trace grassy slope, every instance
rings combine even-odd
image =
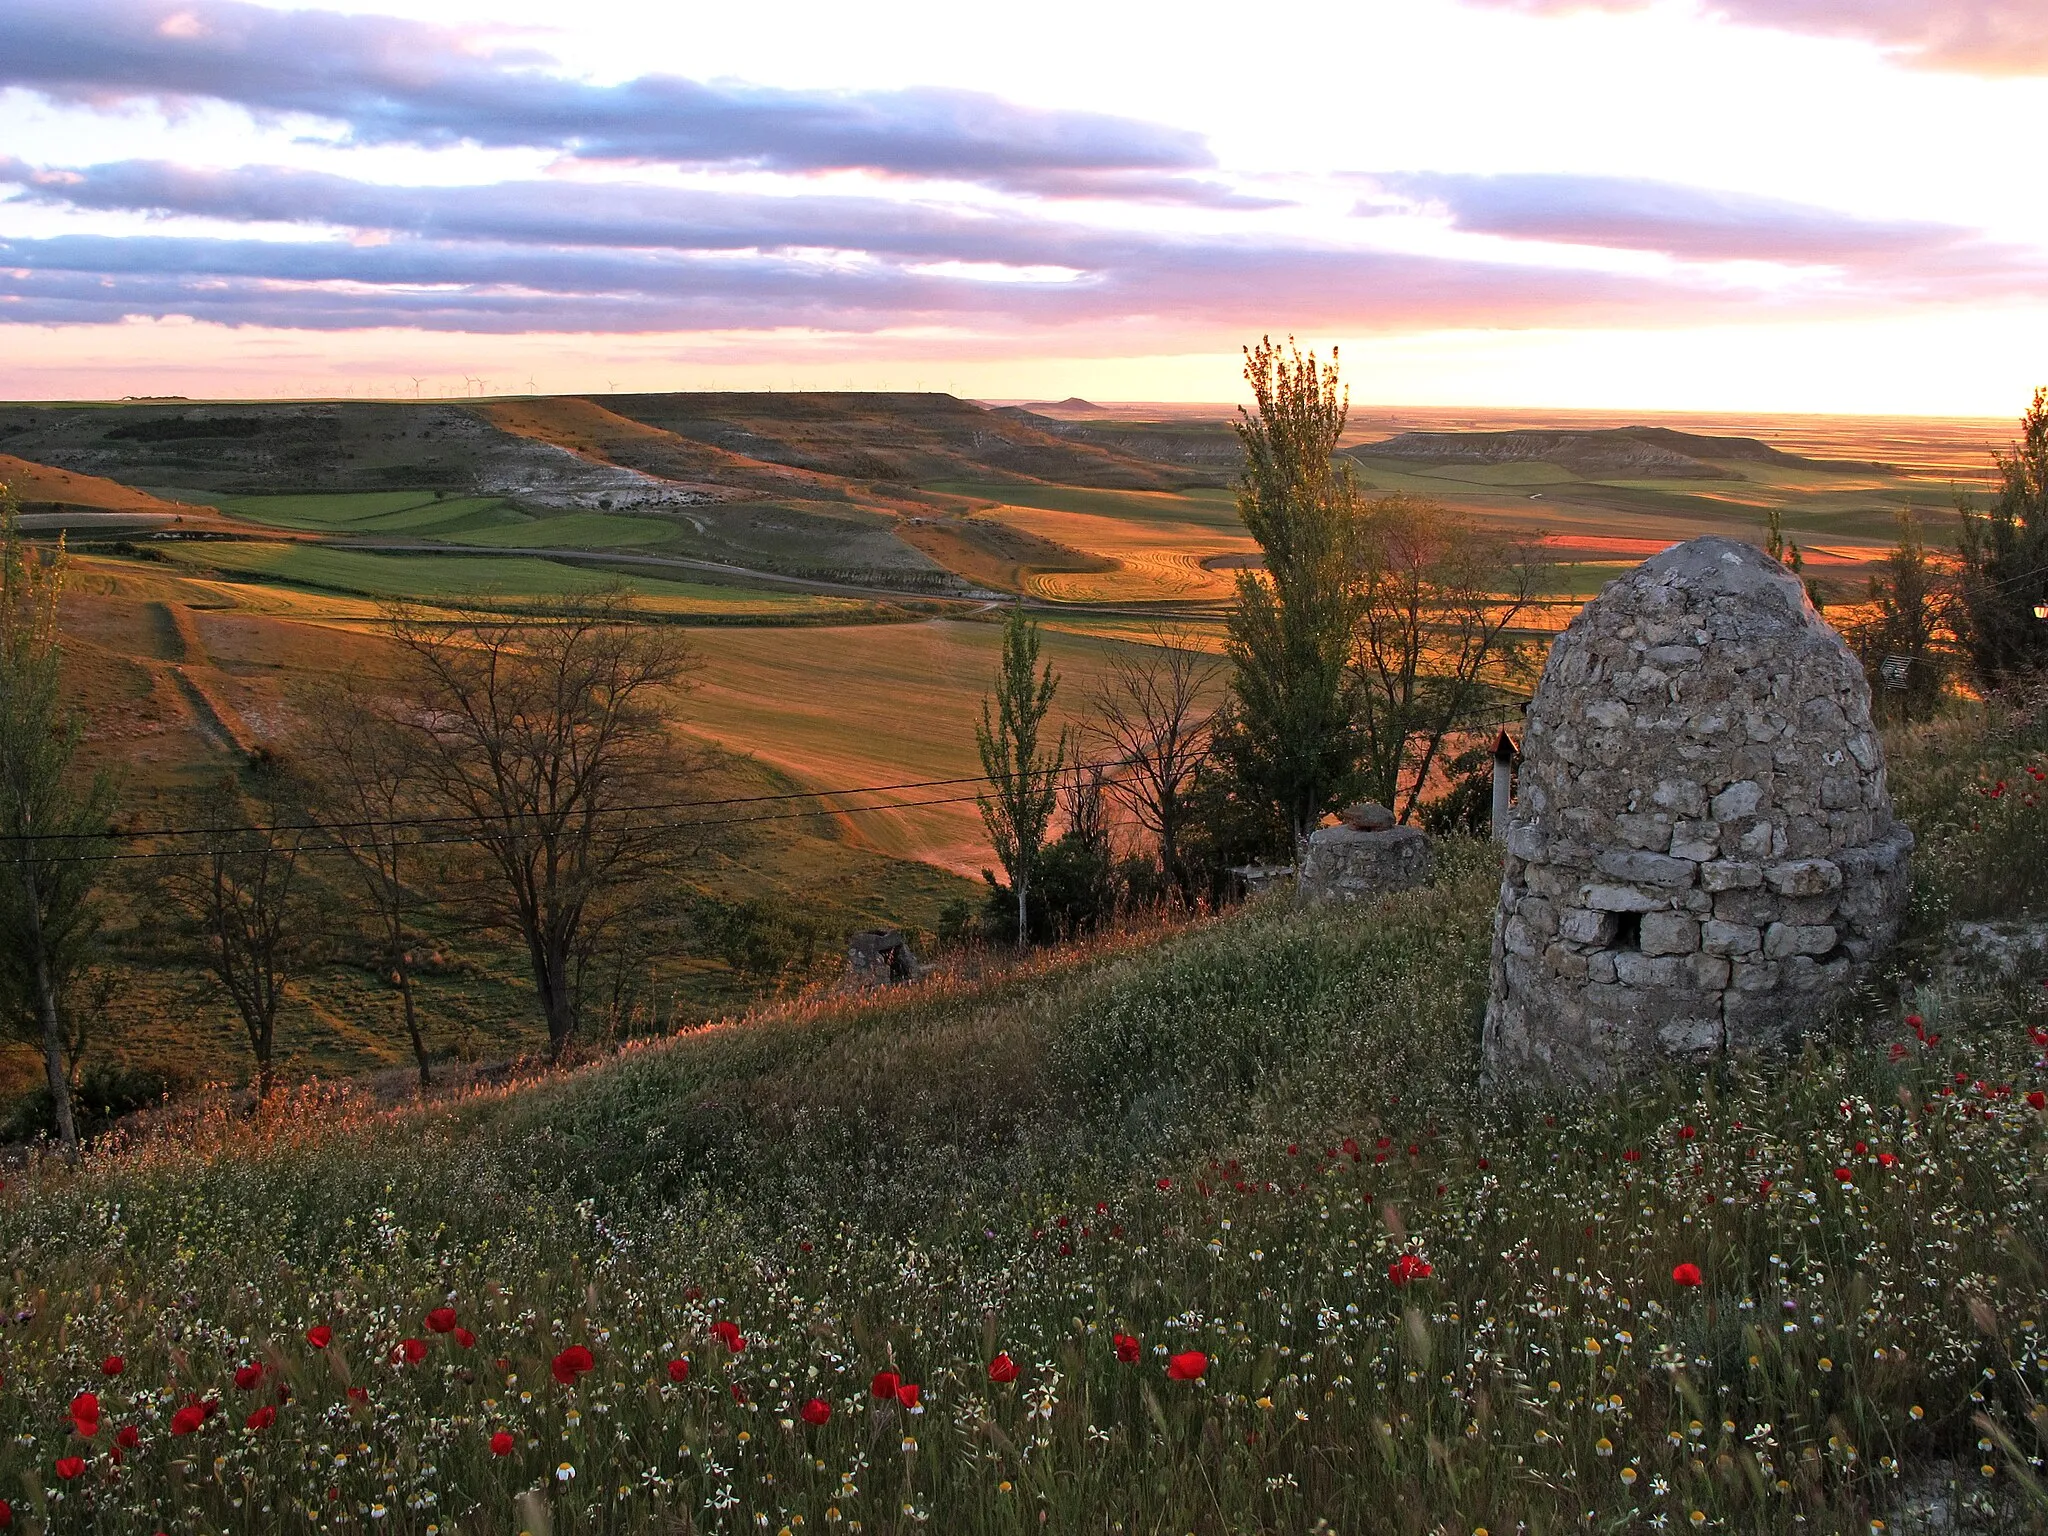
[[[2041,1117],[2020,1100],[2042,1078],[2026,1028],[2048,1023],[2039,991],[1923,999],[1940,1043],[1891,1060],[1899,1009],[1877,1001],[1837,1045],[1785,1066],[1676,1081],[1550,1116],[1483,1107],[1470,1090],[1493,877],[1483,850],[1453,851],[1436,891],[1365,912],[1297,914],[1273,905],[1174,938],[864,1004],[824,1001],[654,1047],[537,1087],[381,1117],[301,1098],[253,1127],[208,1119],[72,1180],[46,1170],[0,1205],[1,1303],[36,1315],[12,1330],[2,1403],[25,1432],[0,1447],[0,1483],[47,1489],[67,1398],[86,1383],[145,1439],[116,1481],[67,1489],[63,1518],[113,1531],[238,1523],[230,1492],[265,1500],[270,1530],[369,1516],[393,1531],[539,1529],[531,1488],[557,1531],[816,1529],[1106,1532],[1628,1528],[1658,1514],[1682,1528],[1862,1530],[1929,1469],[1966,1458],[1969,1497],[2028,1473],[1996,1449],[1977,1475],[1976,1410],[2021,1434],[2039,1386]],[[253,1358],[293,1388],[268,1428],[236,1428],[257,1400],[225,1376]],[[173,1405],[215,1391],[228,1413],[188,1440],[164,1430]],[[869,1395],[869,1373],[887,1366],[924,1387],[919,1415]],[[469,1353],[418,1321],[445,1301],[478,1336]],[[571,1387],[549,1379],[549,1358],[587,1344],[596,1367]],[[1163,1356],[1195,1348],[1207,1358],[1200,1382],[1167,1380]],[[408,1332],[429,1342],[419,1366],[381,1363]],[[984,1364],[1000,1349],[1020,1365],[1015,1384],[991,1383]],[[1404,1288],[1386,1273],[1403,1252],[1432,1266]],[[729,1318],[747,1335],[734,1355],[709,1330]],[[832,1417],[807,1429],[794,1410],[816,1396]],[[1116,1361],[1111,1333],[1139,1339],[1137,1362]],[[96,1375],[107,1351],[128,1358],[118,1382]],[[312,1322],[336,1329],[325,1352],[302,1341]],[[1704,1270],[1699,1290],[1672,1283],[1678,1262]]]

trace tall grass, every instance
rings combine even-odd
[[[1475,1103],[1471,1089],[1495,875],[1485,848],[1451,848],[1435,888],[1362,910],[1297,912],[1281,905],[993,980],[840,1005],[816,1001],[625,1054],[583,1072],[419,1111],[373,1111],[342,1090],[303,1090],[249,1124],[216,1113],[144,1144],[103,1150],[78,1174],[39,1169],[1,1197],[1,1485],[18,1525],[55,1531],[696,1532],[1198,1532],[1872,1529],[1937,1479],[1950,1512],[1977,1505],[2022,1523],[2047,1435],[2048,1289],[2041,1244],[2048,990],[2020,985],[1897,1003],[1881,1000],[1798,1061],[1750,1064],[1551,1112]]]

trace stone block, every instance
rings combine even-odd
[[[1709,821],[1688,821],[1679,823],[1671,829],[1668,851],[1673,857],[1690,860],[1702,864],[1715,859],[1718,855],[1720,827],[1717,823]]]
[[[1561,939],[1588,947],[1603,947],[1611,943],[1618,925],[1613,911],[1622,909],[1592,910],[1584,908],[1565,908],[1558,913],[1557,932]]]
[[[1708,892],[1719,892],[1760,886],[1763,882],[1762,866],[1754,862],[1735,860],[1714,860],[1702,864],[1700,871],[1701,884]]]
[[[1763,941],[1764,953],[1768,958],[1781,959],[1796,956],[1821,956],[1834,949],[1838,940],[1837,930],[1833,925],[1779,923],[1771,923],[1765,931]]]
[[[1725,957],[1700,953],[1687,956],[1683,963],[1688,984],[1696,991],[1719,993],[1729,985],[1731,974],[1731,961]]]
[[[1822,858],[1802,858],[1778,862],[1765,867],[1763,873],[1766,883],[1782,897],[1808,897],[1821,895],[1841,889],[1843,877],[1840,868],[1830,860]]]
[[[1672,823],[1667,816],[1626,813],[1614,819],[1619,836],[1632,848],[1661,853],[1668,848],[1672,838]]]
[[[1755,925],[1728,922],[1715,919],[1704,923],[1700,947],[1709,954],[1729,956],[1747,956],[1761,953],[1761,932]]]
[[[1668,956],[1653,956],[1635,952],[1623,951],[1613,954],[1617,979],[1624,986],[1639,989],[1669,989],[1681,985],[1681,963],[1677,958]]]
[[[1640,951],[1647,955],[1683,955],[1692,953],[1700,948],[1700,926],[1692,916],[1676,912],[1655,912],[1643,915],[1640,933]]]
[[[1706,809],[1706,798],[1703,786],[1695,780],[1687,778],[1658,779],[1653,794],[1653,802],[1659,807],[1680,816],[1699,816]]]
[[[1634,849],[1608,849],[1596,853],[1594,867],[1601,873],[1622,881],[1665,886],[1691,885],[1699,866],[1692,861]]]
[[[1665,905],[1665,899],[1642,891],[1632,886],[1601,884],[1589,884],[1581,889],[1581,904],[1585,907],[1608,913],[1647,912],[1660,909]]]
[[[1754,780],[1744,780],[1729,785],[1713,797],[1710,809],[1715,822],[1727,822],[1749,817],[1755,813],[1762,801],[1762,787]]]

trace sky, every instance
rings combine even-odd
[[[783,0],[773,7],[595,0],[383,0],[309,8],[235,0],[5,0],[0,5],[0,398],[393,396],[662,389],[932,389],[992,399],[1229,400],[1240,394],[1240,348],[1265,332],[1340,351],[1354,400],[1372,404],[2016,416],[2048,373],[2048,209],[2033,148],[2048,114],[2048,0],[1285,0],[1273,5],[1044,0],[1030,6]]]

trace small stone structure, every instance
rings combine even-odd
[[[1812,1024],[1894,937],[1905,899],[1911,832],[1893,818],[1863,670],[1782,565],[1747,543],[1707,536],[1670,548],[1608,586],[1555,641],[1527,716],[1517,804],[1509,820],[1483,1049],[1485,1078],[1497,1089],[1529,1083],[1600,1088],[1680,1062],[1781,1044]]]
[[[1431,860],[1428,837],[1417,827],[1396,825],[1392,812],[1383,806],[1366,802],[1345,808],[1338,825],[1318,829],[1309,836],[1300,867],[1300,894],[1305,901],[1353,901],[1374,899],[1384,894],[1426,882]]]
[[[849,979],[856,985],[884,984],[912,980],[923,974],[924,969],[913,952],[904,934],[897,930],[874,929],[856,932],[849,938],[848,961]]]

